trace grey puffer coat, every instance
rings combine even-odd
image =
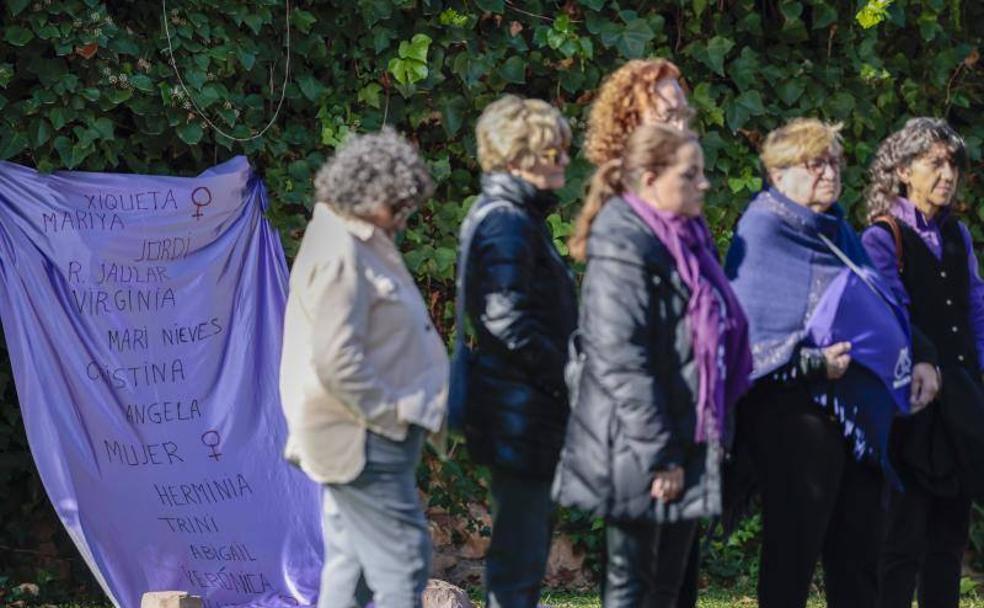
[[[721,512],[720,446],[694,442],[698,377],[686,315],[689,291],[676,270],[675,260],[646,224],[623,199],[616,197],[607,202],[592,226],[588,242],[586,275],[583,282],[579,330],[581,368],[570,389],[576,396],[554,485],[554,498],[560,503],[615,520],[669,522],[716,515]],[[684,467],[685,491],[679,499],[665,504],[649,495],[655,472],[675,464]],[[728,435],[734,419],[728,418]]]

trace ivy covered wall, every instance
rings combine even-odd
[[[165,13],[176,63],[192,98],[181,88],[170,64],[161,2],[146,0],[6,0],[0,16],[0,158],[48,170],[69,169],[190,175],[237,154],[245,154],[266,180],[273,200],[270,214],[292,256],[311,207],[312,175],[347,133],[392,124],[418,141],[439,186],[433,200],[413,219],[401,245],[440,326],[447,331],[457,226],[478,186],[472,129],[482,107],[506,91],[544,98],[561,108],[580,137],[592,96],[603,76],[629,58],[657,55],[672,58],[687,76],[712,183],[707,214],[722,245],[745,202],[762,186],[754,149],[765,133],[792,116],[811,115],[844,122],[847,159],[843,202],[856,214],[866,166],[880,140],[911,115],[947,116],[969,141],[973,166],[961,195],[976,242],[984,242],[980,148],[984,137],[984,69],[978,54],[984,37],[984,4],[975,0],[876,0],[885,20],[870,10],[856,19],[862,0],[658,0],[643,2],[592,0],[296,0],[290,3],[290,74],[283,89],[287,59],[283,0],[170,0]],[[40,488],[26,444],[8,363],[0,364],[0,571],[81,581],[74,555]],[[475,472],[460,458],[424,478],[433,501],[455,504],[479,495]],[[576,150],[559,212],[548,219],[562,251],[589,167]],[[276,121],[261,138],[242,143],[218,135],[194,109],[192,99],[218,127],[240,138],[264,128],[284,95]],[[565,525],[590,529],[591,523],[569,518]]]

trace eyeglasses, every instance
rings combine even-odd
[[[567,153],[565,149],[558,147],[551,147],[540,152],[539,156],[548,164],[554,165],[559,163],[561,158]]]
[[[828,166],[835,172],[840,172],[842,168],[843,162],[841,158],[835,157],[824,157],[807,160],[801,163],[800,165],[809,172],[815,174],[822,174]]]

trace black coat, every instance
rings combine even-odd
[[[593,224],[588,242],[588,262],[583,284],[579,332],[584,364],[575,390],[577,394],[554,487],[554,496],[561,504],[581,508],[612,519],[669,522],[720,514],[720,448],[694,442],[698,372],[693,356],[691,332],[685,317],[689,293],[669,252],[637,214],[619,197],[607,202]],[[668,504],[656,501],[649,494],[655,471],[677,464],[684,468],[685,486],[683,497]],[[728,418],[728,435],[734,420]]]
[[[900,278],[910,299],[909,309],[914,336],[923,336],[932,344],[942,376],[941,392],[935,402],[915,415],[896,419],[892,431],[892,455],[906,484],[917,484],[937,495],[946,496],[963,495],[984,496],[984,387],[981,383],[974,331],[970,321],[970,272],[967,262],[968,254],[957,218],[949,215],[940,225],[942,259],[937,259],[914,229],[899,221],[903,261]],[[881,228],[891,231],[885,223],[875,223]]]
[[[569,411],[563,373],[567,352],[567,340],[577,324],[576,289],[570,270],[555,248],[545,217],[556,204],[556,198],[509,174],[497,173],[482,176],[482,193],[477,206],[505,200],[509,205],[490,212],[478,227],[471,246],[465,280],[466,312],[478,339],[469,371],[465,432],[470,454],[480,463],[498,467],[529,478],[551,480],[563,440]]]

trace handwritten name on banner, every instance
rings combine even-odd
[[[67,172],[44,175],[15,164],[0,161],[0,311],[30,446],[46,489],[59,516],[108,595],[119,607],[136,608],[147,590],[185,590],[203,597],[206,606],[305,606],[315,602],[322,556],[318,489],[280,459],[286,430],[280,411],[277,379],[287,272],[280,241],[263,216],[267,193],[243,157],[237,157],[194,178]]]

